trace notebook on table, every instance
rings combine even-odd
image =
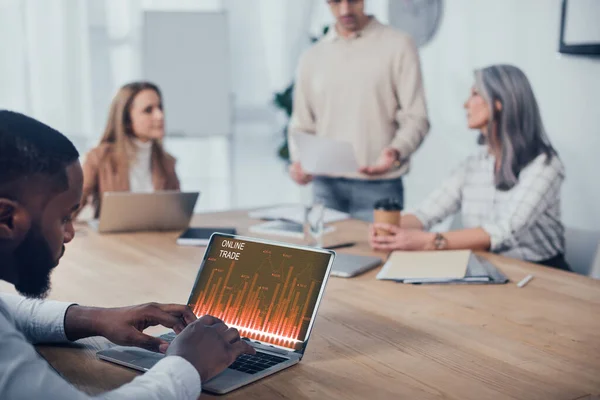
[[[453,251],[427,251],[417,252],[397,251],[392,253],[377,276],[377,279],[417,284],[427,283],[434,284],[465,284],[472,283],[487,284],[506,283],[509,279],[488,261],[475,255],[469,250],[455,250]]]

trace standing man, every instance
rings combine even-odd
[[[290,141],[291,158],[290,175],[297,183],[303,185],[314,181],[314,198],[323,201],[327,207],[350,213],[352,217],[368,220],[372,219],[373,204],[379,199],[394,197],[403,203],[403,191],[402,176],[408,172],[410,156],[418,149],[429,129],[429,124],[418,54],[415,44],[409,36],[379,22],[372,16],[365,14],[364,0],[328,0],[329,7],[337,22],[327,35],[305,53],[300,61],[295,89],[290,132],[304,132],[352,143],[358,163],[364,167],[354,173],[341,176],[311,176],[303,170],[294,147],[293,136]]]

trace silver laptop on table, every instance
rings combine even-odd
[[[242,336],[257,350],[255,356],[243,355],[221,374],[202,384],[203,390],[214,393],[223,394],[297,364],[302,358],[310,336],[335,256],[334,251],[273,242],[265,240],[216,233],[211,238],[187,303],[197,316],[209,314],[219,318],[231,327],[237,328]],[[145,372],[165,356],[138,348],[117,346],[97,353],[98,358]],[[166,340],[172,340],[176,335],[172,332],[160,336]]]
[[[198,196],[199,192],[159,191],[150,193],[114,192],[108,192],[104,194],[99,219],[89,224],[100,233],[130,232],[141,231],[158,231],[181,230],[188,228]]]
[[[331,276],[346,278],[353,277],[366,272],[383,264],[383,260],[379,257],[373,256],[364,256],[341,253],[337,253],[333,267],[332,266]]]

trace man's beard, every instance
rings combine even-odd
[[[16,290],[23,295],[29,297],[42,298],[46,297],[50,289],[50,275],[52,270],[57,264],[57,263],[47,242],[37,227],[32,226],[23,241],[15,251],[17,282],[15,286]]]

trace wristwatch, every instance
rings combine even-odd
[[[436,233],[434,240],[434,246],[435,250],[445,250],[447,247],[447,239],[440,233]]]
[[[400,153],[398,150],[394,149],[396,155],[396,159],[392,165],[393,170],[394,169],[398,169],[402,166],[402,162],[400,160]]]

